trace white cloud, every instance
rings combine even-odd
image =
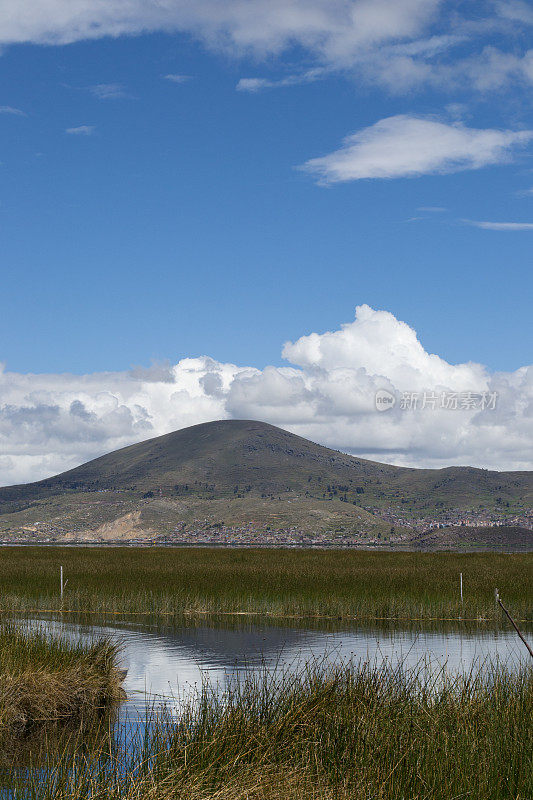
[[[302,168],[315,175],[324,183],[332,183],[370,178],[386,178],[413,177],[425,174],[444,174],[501,163],[509,160],[514,149],[529,142],[533,137],[533,131],[518,131],[468,128],[459,123],[449,124],[432,119],[403,115],[398,115],[385,119],[346,137],[341,148],[323,157],[310,159]]]
[[[89,136],[93,134],[97,127],[93,125],[87,125],[85,124],[74,127],[68,128],[64,132],[70,135],[74,135]]]
[[[505,18],[525,23],[533,24],[533,10],[529,4],[520,0],[500,0],[495,4],[498,13]]]
[[[482,221],[465,220],[466,223],[475,227],[487,230],[504,231],[533,231],[533,222],[504,222]]]
[[[491,45],[487,45],[481,52],[452,66],[441,70],[441,77],[443,81],[448,81],[453,85],[465,84],[482,92],[506,89],[513,81],[529,85],[533,82],[533,49],[528,50],[521,54],[517,54],[513,52],[505,52]]]
[[[521,52],[515,48],[506,51],[489,41],[476,46],[470,41],[471,53],[466,56],[461,52],[445,52],[455,47],[460,42],[452,37],[438,37],[442,44],[443,57],[436,51],[426,50],[421,46],[419,51],[412,49],[416,42],[406,45],[387,45],[361,54],[352,65],[357,77],[368,83],[381,85],[394,95],[426,87],[448,92],[471,90],[482,93],[502,92],[514,84],[529,87],[533,82],[533,49]],[[430,38],[419,45],[430,44]]]
[[[125,372],[83,375],[27,375],[0,371],[0,483],[7,484],[45,477],[127,444],[201,422],[224,418],[251,418],[265,420],[326,445],[374,459],[415,466],[439,466],[465,464],[500,469],[533,469],[533,365],[508,373],[491,373],[479,363],[452,364],[425,350],[412,328],[387,312],[360,305],[353,321],[332,332],[308,334],[282,348],[290,366],[258,369],[220,363],[209,358],[184,359],[175,365],[158,364]],[[409,392],[440,396],[442,392],[498,392],[496,410],[427,408],[410,411],[397,407],[383,414],[375,411],[374,396],[380,388],[394,393]]]
[[[170,73],[163,76],[164,79],[174,83],[180,84],[190,81],[192,76],[180,74]]]
[[[0,114],[4,114],[20,116],[26,116],[25,112],[15,107],[5,105],[0,106]]]
[[[238,82],[236,86],[237,91],[253,93],[256,93],[265,89],[286,87],[315,82],[329,73],[325,68],[314,68],[299,74],[289,75],[281,79],[273,80],[262,78],[241,78]]]
[[[241,78],[238,82],[236,86],[237,91],[253,93],[256,93],[264,89],[276,87],[280,85],[280,81],[275,81],[263,78]]]
[[[123,85],[119,83],[102,83],[89,87],[89,91],[96,97],[99,99],[112,99],[123,98],[128,96]]]
[[[344,59],[363,45],[374,45],[387,40],[415,36],[435,18],[443,0],[225,0],[169,0],[164,3],[154,0],[73,0],[65,4],[63,0],[6,0],[0,8],[0,42],[5,44],[21,42],[60,44],[106,36],[135,35],[149,31],[183,31],[192,33],[211,46],[243,52],[252,50],[256,53],[278,52],[291,45],[298,44],[331,59]]]
[[[436,355],[427,354],[414,331],[408,324],[397,320],[390,312],[374,310],[366,305],[357,307],[356,321],[342,325],[341,330],[319,334],[315,333],[302,337],[294,343],[285,343],[282,356],[292,363],[304,369],[363,369],[369,374],[376,374],[376,366],[379,365],[379,372],[398,387],[418,390],[437,385],[454,386],[459,390],[473,389],[486,383],[486,373],[480,365],[451,365]]]
[[[68,0],[5,0],[0,6],[0,44],[31,43],[56,45],[104,37],[132,36],[157,31],[188,33],[206,46],[236,56],[249,55],[264,58],[297,48],[301,53],[303,67],[294,74],[300,76],[308,65],[356,73],[357,79],[378,83],[393,92],[404,92],[420,86],[435,85],[448,90],[460,84],[483,90],[502,88],[511,80],[533,81],[532,63],[520,53],[520,35],[524,25],[531,21],[532,11],[528,3],[510,0],[497,3],[492,0],[480,0],[474,4],[447,3],[443,0],[223,0]],[[264,78],[244,79],[240,90],[256,92],[259,88],[293,85],[302,81],[289,76],[279,81]],[[465,43],[470,44],[471,56],[456,53]],[[503,45],[506,36],[509,42],[508,52],[495,50]]]

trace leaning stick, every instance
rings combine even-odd
[[[504,605],[501,600],[497,588],[495,591],[495,597],[497,602],[513,626],[522,641],[527,649],[531,657],[533,658],[533,651],[521,632],[517,625]]]

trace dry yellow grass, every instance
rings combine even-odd
[[[96,713],[123,698],[121,683],[122,675],[117,665],[117,646],[105,640],[86,645],[50,638],[35,632],[30,632],[5,624],[0,630],[0,747],[9,746],[10,742],[46,725],[78,720],[87,715]]]

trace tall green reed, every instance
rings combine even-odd
[[[344,551],[238,550],[204,548],[100,548],[0,548],[0,609],[23,611],[37,609],[166,614],[245,613],[278,616],[431,618],[501,619],[501,611],[495,606],[493,591],[497,585],[512,614],[521,619],[533,620],[533,554],[384,553]],[[62,603],[59,596],[59,565],[63,565],[68,582]],[[464,603],[459,596],[459,572],[464,574]]]

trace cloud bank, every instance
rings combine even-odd
[[[263,77],[244,77],[238,88],[247,91],[291,85],[315,79],[301,76],[309,66],[350,72],[360,80],[381,85],[391,92],[405,92],[422,87],[437,87],[447,91],[463,87],[481,92],[505,90],[509,84],[530,86],[533,81],[533,49],[527,49],[528,38],[524,34],[532,24],[533,14],[530,4],[516,0],[479,0],[475,3],[459,3],[442,0],[223,0],[29,0],[4,0],[0,6],[0,46],[24,43],[59,45],[104,37],[133,36],[151,32],[181,32],[194,37],[208,47],[238,57],[243,55],[264,58],[295,50],[301,53],[303,69],[274,81]]]
[[[0,9],[0,43],[7,44],[29,42],[44,44],[64,44],[107,36],[136,35],[149,31],[184,31],[192,33],[214,47],[266,54],[280,51],[296,43],[330,60],[348,59],[357,48],[399,38],[416,36],[434,19],[443,4],[441,0],[250,0],[169,0],[68,0],[5,0]]]
[[[251,418],[267,421],[323,444],[364,457],[411,466],[441,466],[465,464],[496,469],[533,469],[533,366],[525,366],[511,373],[490,373],[481,364],[469,363],[454,365],[425,350],[412,327],[396,319],[391,313],[359,305],[354,320],[331,332],[312,333],[282,347],[288,366],[258,369],[219,362],[207,357],[183,359],[176,364],[157,364],[124,372],[71,375],[0,373],[0,485],[40,479],[117,448],[193,424],[223,418]],[[382,390],[397,397],[396,406],[381,414],[375,408],[375,394]],[[471,393],[498,397],[494,408],[463,401]],[[418,398],[417,408],[402,408],[402,398]],[[424,393],[437,400],[424,404]],[[446,408],[441,408],[440,397],[446,397]],[[455,395],[457,408],[448,400]]]

